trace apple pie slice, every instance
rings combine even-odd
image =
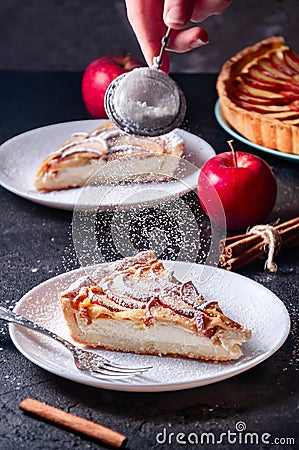
[[[230,125],[249,140],[265,147],[287,153],[299,154],[299,57],[286,45],[282,37],[271,37],[241,51],[225,63],[218,77],[217,86],[222,113]]]
[[[56,151],[47,157],[39,166],[34,183],[37,190],[48,191],[65,189],[84,186],[86,184],[111,184],[135,180],[141,182],[156,181],[164,181],[174,176],[184,149],[184,143],[176,130],[162,136],[154,138],[147,138],[129,135],[120,130],[111,122],[107,121],[89,133],[75,133]],[[112,165],[107,163],[115,161]],[[174,158],[168,158],[170,154]]]
[[[84,276],[70,286],[60,297],[63,314],[73,340],[87,346],[104,348],[109,350],[148,354],[222,361],[237,359],[243,354],[239,346],[250,338],[250,331],[245,329],[238,323],[224,315],[216,301],[206,301],[198,292],[192,281],[182,283],[176,279],[171,271],[167,270],[152,251],[145,251],[133,256],[98,268],[89,276]]]

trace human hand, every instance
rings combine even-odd
[[[152,66],[153,57],[158,55],[160,50],[162,37],[164,36],[168,27],[172,28],[170,39],[167,49],[179,53],[188,51],[208,43],[209,37],[206,31],[202,28],[198,26],[187,29],[183,29],[191,22],[201,22],[211,15],[223,13],[233,0],[126,0],[127,13],[129,21],[136,35],[145,58],[149,66]],[[169,71],[169,59],[167,53],[164,52],[161,69],[167,72]]]

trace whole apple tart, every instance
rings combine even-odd
[[[238,132],[250,141],[268,148],[288,153],[299,154],[299,57],[286,45],[283,37],[271,37],[244,49],[227,61],[223,66],[217,80],[217,89],[220,101],[221,111],[228,123]]]

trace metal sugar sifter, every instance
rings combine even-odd
[[[166,35],[162,38],[162,43],[159,55],[154,58],[152,67],[140,67],[121,75],[111,82],[107,90],[105,96],[105,109],[108,116],[119,128],[126,132],[142,136],[155,136],[167,133],[181,124],[184,118],[186,110],[186,101],[182,91],[175,81],[170,78],[167,74],[159,69],[162,62],[162,55],[169,40],[170,28],[168,28]]]

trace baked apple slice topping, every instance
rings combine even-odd
[[[249,111],[259,112],[266,115],[270,118],[274,118],[282,121],[294,120],[299,118],[299,58],[292,50],[287,47],[283,46],[271,50],[259,57],[255,58],[248,64],[243,69],[236,78],[234,84],[235,89],[232,93],[232,97],[237,105]]]
[[[299,57],[291,48],[286,45],[283,37],[273,36],[244,49],[225,62],[217,80],[217,86],[222,114],[228,123],[238,132],[250,141],[265,147],[287,153],[299,154]]]
[[[294,72],[299,74],[299,57],[294,53],[292,49],[288,49],[283,52],[284,60],[288,67],[292,69]]]

